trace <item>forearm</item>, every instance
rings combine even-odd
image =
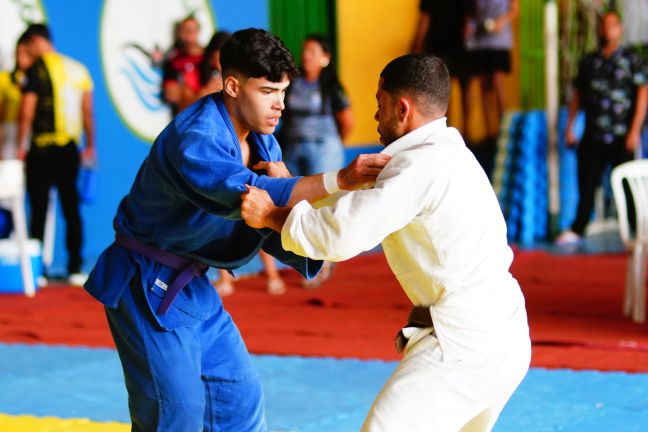
[[[506,15],[506,21],[511,22],[518,16],[519,12],[519,4],[518,0],[511,0],[510,7],[508,12]]]
[[[163,91],[163,97],[165,102],[169,104],[175,104],[179,103],[181,95],[180,87],[177,82],[169,82],[164,84]]]
[[[84,122],[85,144],[85,148],[88,150],[95,150],[95,127],[94,122],[91,115],[89,118],[84,118]]]
[[[382,219],[371,219],[368,214],[374,214],[376,209],[385,204],[373,200],[374,194],[370,191],[356,191],[339,195],[337,200],[330,206],[315,209],[305,202],[300,203],[292,209],[283,222],[281,236],[284,249],[301,256],[305,256],[315,259],[337,262],[346,260],[376,246],[393,229],[390,223],[383,223]],[[366,195],[364,200],[360,195]],[[409,213],[404,210],[403,214]]]
[[[357,157],[350,164],[338,171],[335,175],[325,174],[319,174],[300,178],[294,187],[288,202],[288,206],[292,207],[301,201],[305,200],[312,203],[320,200],[340,190],[352,190],[361,188],[366,184],[374,181],[391,158],[383,154],[378,153],[376,154],[364,154]]]
[[[353,129],[353,125],[354,121],[352,112],[350,108],[345,108],[345,109],[335,114],[335,118],[339,133],[340,137],[343,141],[347,139],[351,133]]]
[[[630,133],[639,133],[644,123],[646,116],[648,101],[648,85],[645,85],[638,88],[635,111],[632,121],[630,129]]]
[[[292,209],[291,207],[275,207],[268,215],[265,220],[268,228],[273,230],[278,233],[281,233],[283,227]]]
[[[307,176],[303,177],[298,181],[293,189],[287,204],[288,207],[292,207],[302,200],[305,200],[312,203],[328,196],[329,194],[324,186],[323,178],[323,174],[316,174],[318,175]]]
[[[197,99],[197,93],[192,89],[186,85],[182,85],[180,89],[180,95],[178,105],[183,109],[187,107]]]
[[[82,115],[83,125],[85,136],[85,147],[86,151],[94,151],[95,147],[95,128],[93,112],[93,99],[91,91],[87,91],[83,94],[82,103]]]
[[[567,131],[571,130],[572,127],[580,106],[580,93],[577,91],[575,91],[569,106],[567,124]]]
[[[33,116],[30,116],[28,112],[24,112],[21,108],[21,112],[19,117],[17,139],[17,143],[18,151],[25,151],[29,145],[27,141],[33,120]]]
[[[4,149],[7,144],[5,136],[5,131],[4,124],[0,122],[0,158],[2,157],[1,155],[4,154]]]
[[[519,12],[519,5],[517,0],[511,0],[509,10],[505,13],[497,17],[493,31],[498,32],[502,30],[507,26],[511,24]]]

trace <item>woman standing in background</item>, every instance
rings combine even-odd
[[[17,41],[15,56],[15,67],[13,71],[0,71],[0,158],[5,159],[15,159],[17,156],[17,125],[21,99],[21,87],[23,83],[25,71],[31,66],[33,60],[28,51],[25,40],[21,38]]]
[[[279,142],[284,150],[283,159],[292,175],[307,175],[340,169],[344,163],[344,147],[342,142],[351,132],[353,125],[353,118],[348,98],[337,76],[332,60],[331,46],[327,39],[319,35],[311,35],[306,38],[303,44],[301,60],[301,76],[296,78],[292,82],[285,100],[284,123],[279,132]]]
[[[304,40],[301,56],[301,76],[294,79],[291,84],[285,101],[284,122],[278,133],[278,140],[284,152],[283,159],[290,172],[294,175],[310,175],[322,172],[339,170],[344,164],[344,151],[343,140],[349,136],[353,127],[353,117],[348,97],[338,78],[332,59],[332,48],[330,43],[323,35],[309,35]],[[310,281],[304,281],[305,286],[314,287],[319,285],[330,277],[332,269],[331,263],[326,263],[318,277]]]

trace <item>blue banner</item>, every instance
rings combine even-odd
[[[58,51],[79,61],[87,67],[94,82],[94,100],[98,162],[96,174],[96,199],[92,204],[83,205],[85,270],[89,270],[100,253],[113,239],[112,219],[119,202],[128,191],[137,170],[149,150],[151,143],[170,119],[169,109],[159,99],[161,75],[159,56],[172,45],[174,23],[191,14],[196,17],[201,27],[200,40],[205,45],[215,30],[235,31],[247,27],[269,28],[269,21],[267,0],[239,0],[235,2],[210,0],[114,0],[96,1],[62,0],[0,0],[0,69],[13,68],[13,54],[16,40],[29,21],[39,21],[44,18],[49,24],[55,46]],[[67,259],[64,239],[65,225],[59,210],[57,223],[53,273],[63,273]]]

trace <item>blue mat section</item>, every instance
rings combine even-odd
[[[93,420],[128,422],[127,402],[118,356],[114,350],[0,344],[0,412],[7,414],[26,414],[67,418],[89,418]],[[395,366],[396,362],[345,360],[322,358],[255,356],[254,362],[262,377],[266,394],[268,422],[271,431],[336,432],[357,431],[373,399]],[[645,431],[648,424],[648,374],[606,373],[591,371],[578,372],[563,370],[532,369],[502,414],[495,431],[522,431],[528,432],[569,431],[578,432]]]

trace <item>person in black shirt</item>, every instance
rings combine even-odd
[[[26,184],[31,210],[30,235],[42,241],[51,187],[56,187],[61,200],[61,205],[66,224],[66,240],[69,282],[74,285],[82,285],[87,277],[82,271],[82,223],[77,182],[81,160],[92,164],[96,159],[94,140],[94,123],[92,105],[92,80],[85,66],[73,59],[56,52],[51,42],[49,30],[44,24],[31,24],[23,35],[35,62],[27,71],[22,91],[23,95],[19,118],[18,141],[18,157],[25,160],[26,170]],[[80,150],[82,132],[85,139],[85,146]],[[31,141],[27,152],[30,129]]]
[[[584,134],[578,146],[578,168],[579,200],[577,214],[570,230],[565,231],[557,237],[556,244],[566,244],[578,242],[583,236],[591,216],[596,188],[601,184],[603,173],[607,165],[615,166],[632,159],[635,149],[640,143],[640,131],[645,118],[648,99],[648,68],[646,62],[632,50],[621,45],[622,25],[617,14],[609,11],[602,17],[601,24],[602,48],[585,56],[580,62],[578,74],[575,81],[575,90],[569,111],[566,140],[567,146],[575,146],[577,142],[573,130],[574,121],[579,108],[584,110],[586,118]]]

